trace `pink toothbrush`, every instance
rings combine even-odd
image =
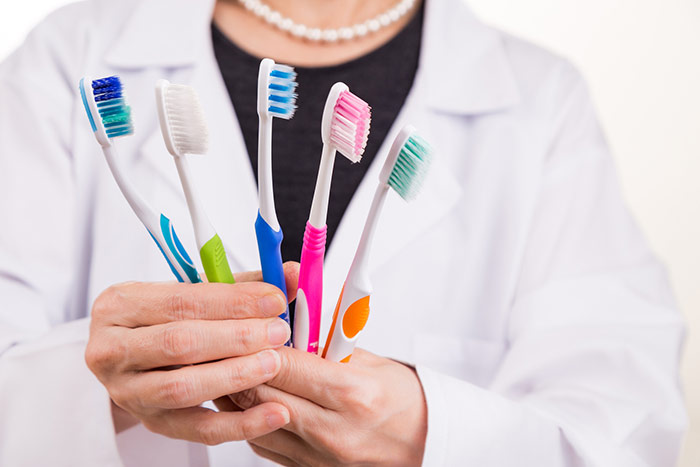
[[[323,289],[323,264],[327,230],[326,219],[336,150],[353,162],[359,162],[366,146],[370,126],[371,112],[368,104],[350,92],[348,86],[339,82],[331,88],[325,106],[322,121],[321,135],[324,145],[309,219],[306,225],[301,256],[301,262],[295,313],[293,339],[294,347],[312,353],[318,353]]]

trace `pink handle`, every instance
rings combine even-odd
[[[307,351],[313,353],[318,352],[322,304],[323,282],[323,264],[325,249],[327,226],[324,225],[322,229],[317,229],[307,221],[304,235],[304,239],[301,256],[300,272],[298,284],[298,288],[304,291],[308,303],[309,323],[309,339]]]

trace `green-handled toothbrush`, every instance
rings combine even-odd
[[[186,154],[206,154],[208,146],[208,130],[197,94],[191,86],[172,84],[165,80],[159,80],[156,84],[156,97],[160,126],[167,149],[174,157],[194,228],[195,237],[208,282],[235,283],[234,278],[230,269],[223,244],[204,211],[203,205],[196,193],[186,158]]]

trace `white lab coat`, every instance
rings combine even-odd
[[[649,250],[621,198],[612,162],[582,78],[565,60],[479,23],[462,0],[428,0],[419,68],[415,83],[389,136],[411,121],[436,147],[435,163],[418,199],[409,205],[391,193],[382,216],[371,257],[372,313],[359,345],[376,353],[416,364],[428,405],[428,432],[424,465],[473,466],[669,466],[674,463],[686,422],[678,381],[678,363],[684,328],[662,269]],[[191,163],[210,217],[226,244],[234,271],[259,269],[253,225],[256,212],[255,182],[242,137],[210,45],[211,0],[99,0],[70,5],[49,16],[0,67],[0,440],[0,465],[205,465],[207,448],[158,436],[138,427],[114,437],[107,392],[84,365],[91,302],[108,285],[125,280],[172,280],[166,264],[113,182],[86,120],[76,87],[82,74],[122,76],[135,116],[136,135],[119,141],[121,160],[147,199],[172,218],[191,253],[195,244],[174,164],[165,149],[157,126],[152,85],[159,77],[193,85],[200,94],[211,129],[211,151]],[[382,160],[377,157],[349,206],[327,254],[323,336],[355,248]],[[243,442],[207,449],[212,465],[264,465]]]

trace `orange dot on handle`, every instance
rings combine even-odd
[[[342,321],[343,331],[346,336],[351,339],[355,337],[364,327],[368,318],[370,309],[369,306],[369,301],[370,297],[366,296],[358,300],[351,305],[345,313]]]

